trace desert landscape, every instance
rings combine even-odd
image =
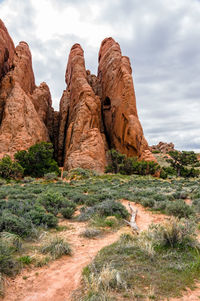
[[[86,56],[94,50],[92,46],[85,51],[78,41],[70,45],[64,73],[65,86],[55,107],[54,93],[45,81],[49,79],[45,75],[40,85],[34,72],[35,48],[33,41],[33,58],[31,45],[22,40],[16,46],[6,26],[6,20],[0,19],[0,299],[7,301],[105,301],[123,300],[144,301],[156,300],[165,301],[196,301],[200,299],[200,149],[198,137],[185,136],[185,143],[181,142],[184,129],[174,129],[168,128],[169,134],[164,141],[154,139],[149,142],[149,129],[145,132],[143,125],[140,121],[136,102],[135,81],[133,77],[131,58],[124,54],[117,40],[112,37],[104,37],[101,41],[100,47],[95,54],[98,62],[96,75],[86,68]],[[4,0],[0,5],[0,13],[9,17],[6,4],[8,0]],[[175,131],[176,141],[168,141],[170,129]],[[167,131],[160,128],[160,137]],[[200,5],[195,3],[200,10]],[[38,49],[43,47],[41,43]]]

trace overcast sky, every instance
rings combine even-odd
[[[26,41],[29,45],[32,53],[34,71],[37,84],[46,81],[51,91],[54,108],[58,109],[62,92],[66,86],[64,80],[68,54],[72,45],[77,42],[81,44],[85,52],[86,68],[96,74],[98,53],[101,42],[105,37],[111,36],[120,43],[123,54],[130,57],[133,71],[133,76],[136,93],[138,113],[147,139],[150,145],[156,144],[160,141],[174,142],[177,149],[184,149],[200,151],[200,0],[194,0],[70,0],[0,0],[0,15],[16,45],[22,40]]]

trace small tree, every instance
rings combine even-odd
[[[15,155],[15,159],[24,169],[24,174],[27,176],[40,177],[44,176],[44,174],[51,172],[55,172],[59,175],[59,168],[57,163],[53,158],[53,147],[51,143],[43,142],[34,145],[30,147],[27,151],[23,150],[24,151],[18,151]]]
[[[115,150],[111,149],[109,152],[111,160],[111,164],[107,165],[106,172],[120,173],[122,174],[129,175],[133,174],[146,175],[150,174],[153,175],[160,169],[160,166],[156,163],[152,161],[148,162],[144,161],[138,161],[136,157],[127,158],[125,154],[121,154]]]
[[[0,177],[4,178],[5,179],[15,179],[20,178],[23,176],[24,170],[22,166],[18,163],[11,160],[10,156],[7,155],[3,157],[1,161],[0,159]]]
[[[167,159],[167,160],[176,171],[177,176],[182,176],[187,177],[192,176],[196,176],[198,175],[198,171],[195,171],[193,167],[198,161],[197,155],[192,151],[181,151],[183,152],[176,151],[172,151],[168,153],[170,154],[171,159]],[[192,167],[193,168],[187,168],[188,165]]]

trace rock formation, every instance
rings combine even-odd
[[[101,104],[99,96],[95,95],[94,91],[87,81],[87,76],[82,48],[79,44],[75,44],[71,49],[66,72],[66,77],[67,89],[63,94],[60,105],[60,120],[59,143],[58,151],[60,163],[62,159],[64,164],[64,169],[69,169],[77,167],[92,169],[103,172],[105,167],[106,162],[105,149],[103,133],[101,133]]]
[[[157,151],[165,154],[169,152],[170,151],[174,151],[175,149],[174,150],[174,145],[171,141],[171,143],[160,142],[156,145],[154,145],[150,147],[150,150],[153,151]]]
[[[83,50],[79,44],[75,44],[70,51],[65,78],[67,87],[62,96],[60,103],[60,112],[54,112],[50,92],[46,83],[41,83],[39,87],[36,86],[32,65],[31,55],[27,42],[20,42],[16,49],[2,21],[0,21],[0,158],[7,153],[12,157],[16,151],[26,149],[37,142],[44,141],[50,141],[54,144],[55,155],[60,165],[67,169],[78,167],[96,170],[103,172],[107,162],[106,154],[108,149],[114,148],[128,156],[136,156],[140,159],[155,160],[144,137],[143,132],[137,113],[135,95],[129,58],[122,56],[119,44],[115,42],[112,38],[108,38],[103,41],[99,52],[99,59],[98,76],[92,75],[88,69],[86,72]]]
[[[60,104],[60,121],[58,145],[58,161],[62,166],[64,162],[64,169],[68,169],[76,167],[88,168],[103,171],[106,163],[106,151],[110,148],[114,148],[128,156],[136,156],[140,159],[144,159],[150,161],[155,159],[150,151],[137,115],[135,95],[132,77],[132,72],[129,59],[121,54],[120,46],[111,38],[107,38],[102,42],[99,54],[99,61],[98,76],[92,75],[90,71],[86,71],[82,48],[79,44],[75,44],[72,48],[69,57],[66,74],[66,78],[67,88],[64,92]]]
[[[20,42],[16,49],[2,21],[0,23],[0,42],[3,41],[0,47],[4,49],[4,58],[1,54],[0,61],[1,78],[0,85],[0,139],[0,157],[7,154],[13,157],[15,152],[19,150],[26,149],[37,142],[44,141],[50,141],[49,134],[53,132],[53,110],[51,106],[51,98],[49,90],[45,83],[41,84],[40,87],[36,87],[35,83],[34,74],[32,68],[32,60],[30,51],[27,42]],[[3,53],[1,49],[0,54]]]
[[[102,95],[101,95],[103,114],[103,119],[105,127],[105,130],[110,148],[114,148],[128,156],[136,156],[141,157],[145,149],[148,149],[148,144],[144,137],[142,128],[137,115],[136,102],[132,76],[132,72],[130,62],[128,57],[122,56],[120,46],[111,38],[107,38],[102,42],[99,54],[99,61],[98,76],[102,89]]]

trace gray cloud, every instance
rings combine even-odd
[[[64,80],[68,54],[72,45],[77,42],[81,44],[85,52],[86,67],[96,74],[98,50],[96,43],[92,46],[90,39],[93,34],[101,44],[100,32],[92,32],[94,26],[105,33],[105,37],[113,33],[113,37],[120,43],[123,54],[129,56],[131,60],[139,115],[145,134],[149,144],[155,144],[161,140],[175,143],[177,149],[192,149],[200,151],[200,66],[200,0],[176,0],[163,1],[157,0],[117,0],[103,1],[91,0],[82,1],[78,0],[48,0],[57,13],[73,8],[78,12],[80,23],[90,22],[87,28],[88,32],[82,32],[80,27],[74,30],[77,25],[75,21],[71,23],[64,22],[65,29],[62,33],[58,32],[50,38],[42,40],[36,33],[37,25],[35,21],[37,15],[36,2],[28,1],[0,0],[0,8],[13,1],[13,10],[17,11],[17,17],[7,12],[5,23],[16,44],[21,40],[25,40],[29,43],[33,56],[33,65],[37,84],[42,81],[46,81],[50,87],[55,108],[58,108],[58,103],[65,85]],[[66,30],[72,28],[71,34]],[[42,4],[47,0],[40,0]],[[51,20],[56,24],[57,20]],[[41,30],[45,24],[41,24]],[[95,8],[96,14],[93,14]]]

